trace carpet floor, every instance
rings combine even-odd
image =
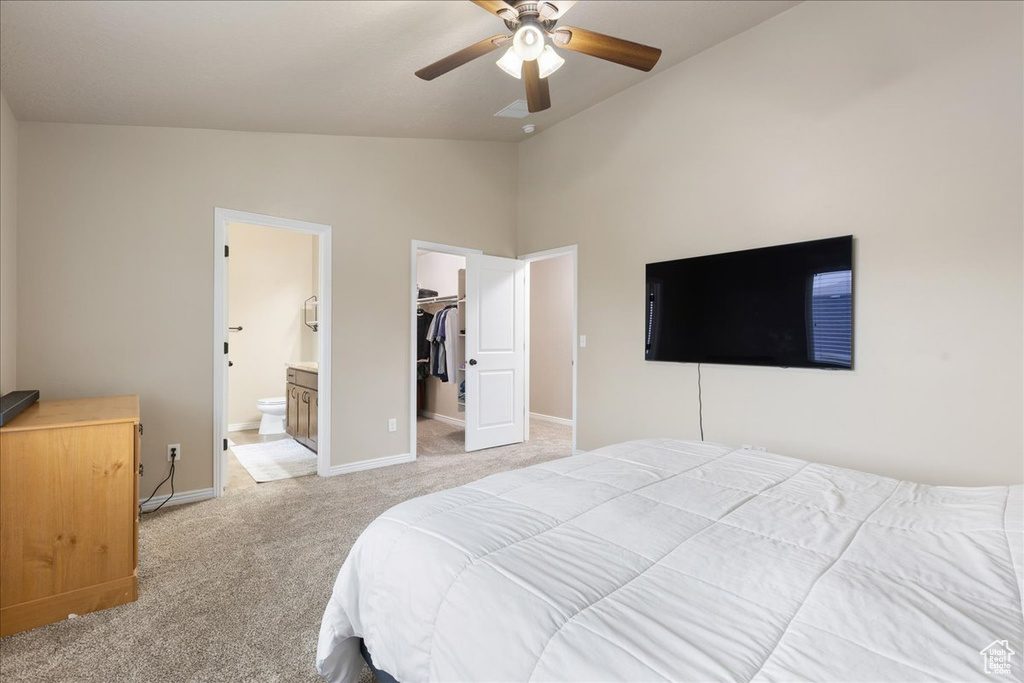
[[[328,478],[306,477],[277,481],[228,493],[219,499],[169,508],[143,518],[140,532],[139,601],[0,639],[0,678],[6,683],[17,681],[131,682],[228,681],[293,682],[321,680],[314,669],[318,627],[336,575],[354,540],[377,515],[406,499],[468,483],[493,473],[570,455],[570,428],[533,421],[530,442],[468,454],[462,451],[462,430],[437,421],[419,419],[420,455],[416,462]],[[366,669],[362,681],[373,681]]]

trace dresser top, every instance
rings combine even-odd
[[[41,400],[26,409],[6,425],[0,428],[2,433],[77,426],[108,424],[126,422],[139,423],[139,398],[135,395],[96,398]]]

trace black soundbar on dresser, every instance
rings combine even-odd
[[[7,424],[24,410],[39,400],[40,392],[37,390],[23,390],[21,391],[14,391],[0,397],[0,426]]]

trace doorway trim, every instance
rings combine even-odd
[[[228,369],[224,347],[227,342],[227,306],[228,290],[225,250],[227,244],[227,223],[240,223],[262,227],[281,229],[315,235],[319,238],[318,250],[319,254],[318,361],[318,436],[317,475],[329,477],[331,458],[331,357],[332,244],[332,226],[328,225],[215,207],[214,216],[214,271],[213,396],[214,410],[213,469],[214,497],[222,496],[226,484],[224,440],[227,436],[227,405]]]
[[[530,334],[531,316],[530,303],[531,281],[531,263],[567,255],[572,255],[573,275],[572,363],[572,427],[571,454],[577,454],[577,419],[578,335],[578,280],[578,246],[574,244],[518,256],[519,260],[526,261],[526,320],[525,324],[526,340],[524,377],[525,385],[525,438],[529,441],[530,419],[530,363],[531,353]]]
[[[409,451],[412,460],[417,460],[417,388],[416,384],[417,344],[417,320],[416,313],[418,305],[418,291],[417,287],[418,267],[418,251],[423,250],[462,256],[477,254],[483,254],[482,250],[442,244],[414,239],[411,243],[411,250],[410,309],[409,313],[410,325],[410,350],[408,371],[410,382],[410,395],[409,430],[410,438]]]

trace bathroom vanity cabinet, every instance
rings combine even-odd
[[[286,381],[286,399],[287,403],[286,422],[286,432],[295,440],[311,450],[317,453],[318,415],[318,372],[288,366]]]

